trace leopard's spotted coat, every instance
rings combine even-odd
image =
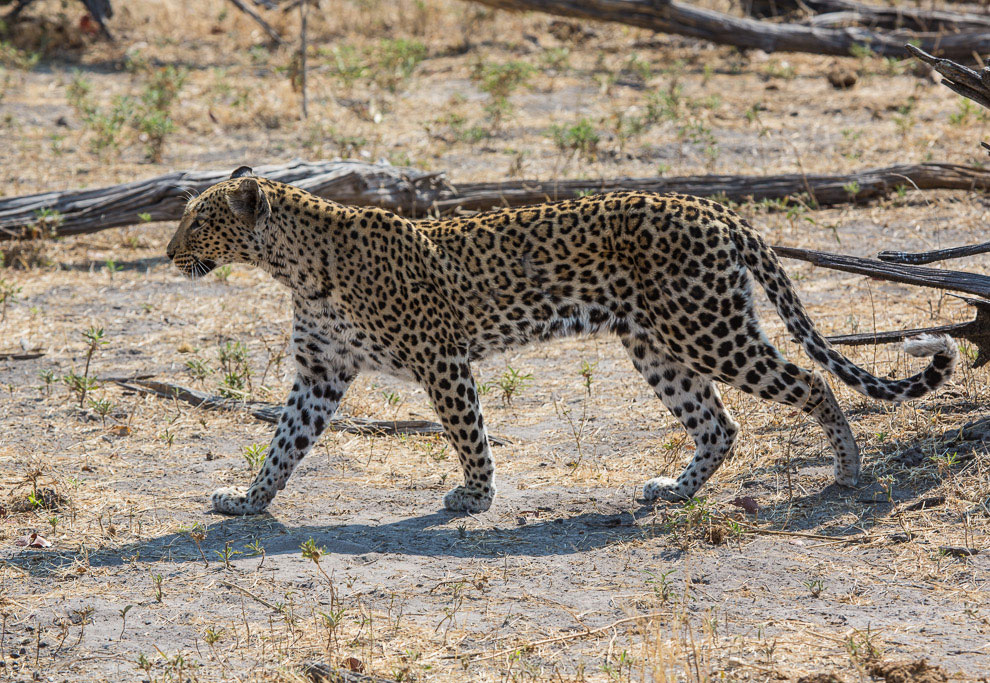
[[[773,252],[743,219],[718,203],[689,196],[618,192],[461,218],[416,223],[381,209],[342,206],[287,185],[259,178],[245,168],[191,200],[166,253],[183,272],[198,277],[220,264],[243,262],[263,268],[294,292],[293,340],[298,374],[263,467],[248,490],[228,488],[213,493],[214,508],[230,515],[263,511],[320,435],[355,375],[367,369],[417,381],[425,388],[460,459],[465,482],[444,496],[448,510],[486,511],[495,495],[494,469],[470,362],[498,351],[564,335],[612,332],[620,338],[637,369],[696,441],[695,457],[677,479],[651,478],[643,488],[646,499],[691,497],[731,452],[739,427],[722,404],[716,381],[808,412],[822,425],[833,450],[835,481],[849,486],[858,482],[860,455],[846,419],[822,375],[786,361],[764,335],[752,305],[750,274],[761,284],[790,331],[813,360],[857,391],[876,399],[894,402],[919,397],[945,383],[958,359],[955,343],[943,336],[907,342],[909,354],[934,356],[925,371],[903,380],[879,379],[839,354],[816,330]]]

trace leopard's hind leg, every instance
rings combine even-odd
[[[645,482],[642,496],[649,501],[661,497],[668,499],[689,499],[707,481],[732,451],[739,426],[724,407],[717,387],[709,378],[655,350],[652,344],[642,339],[626,339],[626,347],[635,366],[649,383],[663,403],[683,425],[695,441],[695,453],[690,463],[676,480],[668,477],[657,477]]]
[[[854,486],[858,483],[861,462],[859,450],[846,417],[821,373],[804,369],[784,359],[776,348],[764,339],[754,339],[743,354],[727,353],[728,362],[721,364],[719,379],[750,394],[797,408],[814,418],[824,430],[834,455],[834,480],[841,485]]]

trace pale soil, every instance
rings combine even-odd
[[[499,494],[490,512],[464,518],[440,511],[440,498],[460,475],[443,439],[326,435],[263,517],[227,520],[207,511],[212,489],[251,479],[243,449],[270,439],[271,427],[239,413],[208,412],[101,383],[94,396],[114,403],[104,424],[92,404],[80,409],[63,383],[45,390],[39,372],[82,372],[85,328],[102,325],[108,343],[94,354],[91,374],[99,378],[143,375],[216,392],[221,377],[193,378],[186,363],[196,358],[217,370],[219,347],[233,340],[248,347],[254,399],[281,401],[291,376],[290,361],[279,362],[291,313],[287,293],[258,272],[236,266],[227,280],[184,281],[162,254],[173,226],[162,223],[65,240],[47,248],[48,266],[0,269],[0,277],[22,288],[0,324],[0,354],[39,347],[46,355],[31,361],[0,361],[0,654],[0,680],[297,680],[300,662],[359,660],[365,671],[400,680],[796,680],[804,674],[834,672],[844,681],[869,681],[870,662],[927,659],[956,680],[980,680],[990,669],[988,598],[988,448],[937,442],[940,434],[985,414],[990,374],[966,367],[938,394],[899,408],[878,405],[836,385],[867,462],[860,489],[835,488],[826,444],[817,428],[798,413],[727,390],[725,400],[743,427],[737,452],[704,491],[701,505],[645,507],[635,499],[647,477],[676,473],[691,455],[684,433],[635,372],[614,338],[576,339],[523,349],[478,363],[476,378],[492,385],[482,400],[491,431],[513,441],[495,450]],[[608,25],[581,42],[556,39],[549,17],[495,15],[455,2],[343,3],[314,26],[314,46],[373,45],[381,38],[408,37],[424,42],[429,53],[393,96],[366,79],[347,87],[314,55],[311,118],[299,122],[297,97],[281,71],[290,55],[248,50],[263,40],[252,24],[217,0],[191,19],[174,1],[123,5],[114,26],[120,43],[51,54],[31,71],[11,67],[1,107],[0,194],[120,182],[179,168],[215,168],[345,154],[448,171],[452,179],[643,175],[728,173],[828,172],[905,162],[983,163],[984,117],[964,111],[943,87],[873,58],[835,60],[862,73],[854,90],[835,92],[822,75],[830,59],[738,53]],[[776,243],[868,256],[884,248],[922,249],[986,241],[986,200],[973,192],[910,193],[878,204],[789,214],[748,203],[738,208]],[[139,89],[140,77],[121,68],[125,51],[191,68],[162,164],[144,162],[140,140],[102,160],[89,151],[90,136],[65,95],[76,68],[102,98]],[[950,296],[788,262],[797,287],[824,332],[843,333],[963,321],[970,311]],[[492,136],[473,143],[435,121],[453,112],[484,126],[486,98],[469,75],[478,60],[523,60],[540,69],[511,99],[515,110]],[[347,393],[342,414],[386,419],[432,416],[422,389],[384,377],[364,376]],[[620,145],[608,122],[676,80],[692,105]],[[594,160],[556,149],[545,130],[585,116],[602,135]],[[902,376],[920,366],[893,346],[848,350],[851,357],[878,374]],[[793,359],[810,366],[767,305],[760,303],[768,335]],[[511,369],[533,377],[509,402],[495,382]],[[687,122],[710,130],[718,153],[677,132]],[[25,549],[15,542],[35,531],[54,543],[49,549]],[[897,455],[916,447],[930,457],[917,467],[901,466]],[[569,48],[567,68],[546,68],[548,50]],[[651,66],[645,81],[624,66],[633,52]],[[299,548],[310,539],[326,550],[317,567]],[[32,490],[62,497],[31,510]],[[949,264],[988,274],[986,258]],[[293,17],[270,16],[287,35],[297,35]],[[753,517],[731,503],[751,497],[761,510]],[[944,548],[982,551],[959,558]],[[589,391],[581,363],[593,364]]]

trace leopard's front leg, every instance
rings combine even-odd
[[[212,496],[212,506],[218,512],[231,515],[258,514],[266,508],[277,492],[282,489],[293,470],[315,443],[334,414],[343,395],[353,378],[353,374],[348,371],[331,368],[315,374],[311,368],[298,374],[260,471],[247,491],[240,487],[226,487],[215,491]]]
[[[494,467],[475,382],[467,358],[452,360],[439,360],[430,368],[422,373],[421,382],[428,392],[447,435],[458,455],[464,476],[464,485],[454,488],[443,497],[444,505],[448,510],[474,513],[489,510],[495,494]]]

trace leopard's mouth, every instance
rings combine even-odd
[[[218,266],[217,262],[210,259],[202,259],[195,257],[187,257],[174,259],[174,263],[179,270],[192,279],[196,279],[201,278],[213,270]]]

